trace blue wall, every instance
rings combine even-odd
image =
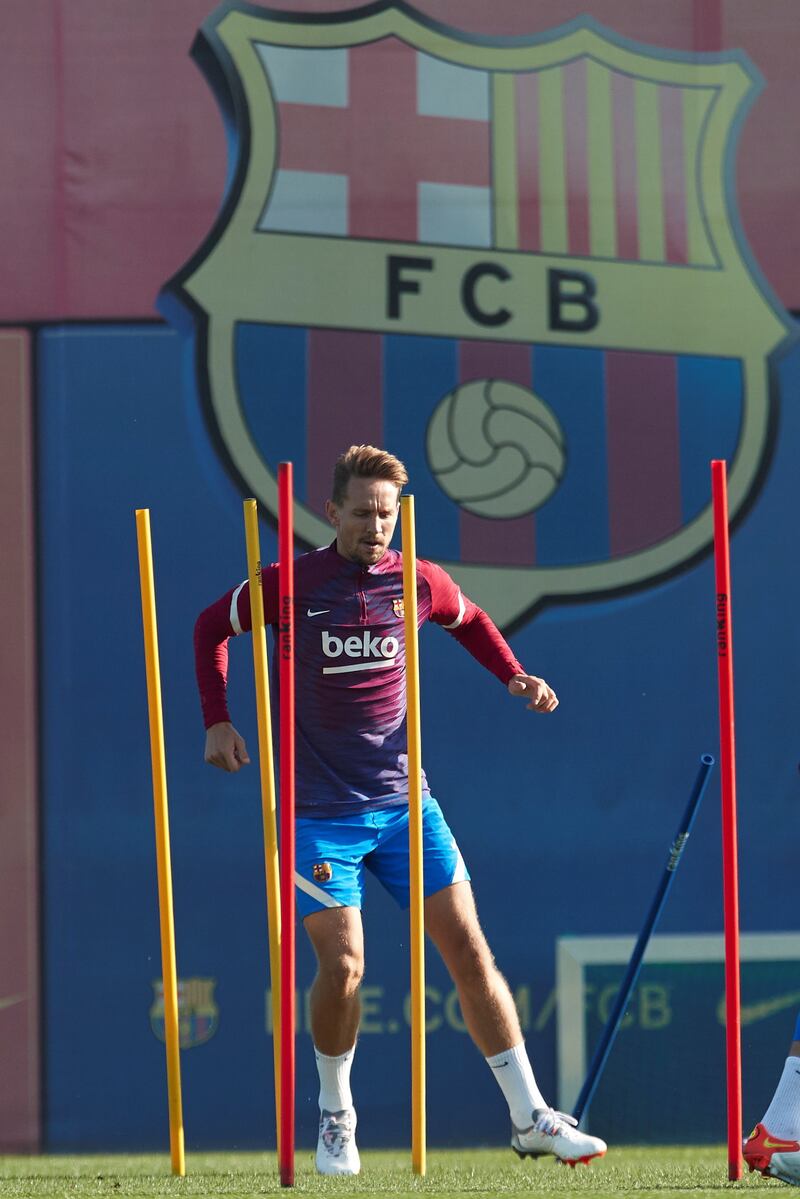
[[[254,768],[229,778],[203,765],[203,733],[194,680],[191,634],[197,612],[245,574],[241,495],[216,455],[194,390],[185,343],[163,325],[52,327],[38,336],[38,413],[43,735],[46,1141],[50,1150],[163,1146],[167,1129],[164,1049],[151,1028],[152,983],[161,976],[149,755],[134,508],[151,508],[169,777],[179,976],[214,980],[219,1023],[212,1037],[182,1054],[188,1147],[272,1145],[271,1046],[265,1028],[267,945],[258,777]],[[717,752],[713,566],[708,558],[677,578],[632,597],[549,609],[511,637],[517,656],[556,686],[562,706],[546,721],[532,716],[438,629],[426,630],[422,639],[424,753],[427,771],[470,865],[482,919],[499,963],[527,1006],[528,1041],[540,1083],[555,1102],[554,945],[559,934],[637,933],[702,752]],[[796,706],[800,588],[794,537],[800,452],[800,351],[780,367],[781,414],[775,454],[763,491],[732,540],[743,930],[782,930],[796,926],[800,885],[795,867],[799,793]],[[367,1010],[354,1076],[363,1146],[409,1143],[409,1047],[402,1003],[408,988],[407,921],[376,888],[367,909]],[[461,1029],[445,972],[430,954],[433,1029],[429,1037],[429,1136],[431,1143],[502,1142],[508,1133],[505,1106],[485,1066]],[[718,783],[713,780],[659,931],[719,931],[722,921]],[[745,1036],[746,1120],[759,1118],[790,1033],[788,1013],[775,1018],[775,1060],[753,1053]],[[232,646],[230,696],[237,725],[255,748],[250,646],[246,639]],[[309,1043],[303,1039],[298,1056],[298,1142],[310,1146],[316,1135],[316,1079]],[[723,1112],[700,1113],[690,1101],[686,1134],[724,1139]],[[313,978],[310,953],[299,938],[298,984],[305,989]],[[275,557],[274,532],[262,527],[262,557]],[[452,1122],[448,1098],[458,1077],[459,1121]],[[700,1047],[682,1042],[668,1047],[690,1059]],[[597,1130],[621,1138],[631,1129],[621,1125]]]

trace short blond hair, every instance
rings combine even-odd
[[[331,499],[338,507],[343,503],[350,477],[374,478],[388,481],[398,486],[398,493],[408,481],[408,475],[404,464],[392,454],[371,445],[351,445],[337,460],[334,467]]]

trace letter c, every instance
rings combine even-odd
[[[485,276],[490,276],[502,282],[510,280],[512,275],[500,264],[489,262],[474,264],[464,275],[461,288],[461,299],[463,307],[474,322],[487,327],[494,327],[507,323],[513,316],[505,306],[490,313],[478,306],[476,294],[478,281]]]

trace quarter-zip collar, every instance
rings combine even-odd
[[[328,548],[328,552],[334,555],[341,568],[345,568],[354,576],[364,573],[369,574],[382,574],[392,570],[396,564],[399,557],[399,552],[391,548],[387,549],[380,560],[376,564],[366,566],[352,561],[339,554],[335,538]]]

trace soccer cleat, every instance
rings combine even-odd
[[[532,1112],[533,1124],[529,1129],[521,1130],[512,1125],[511,1147],[521,1159],[527,1156],[535,1157],[552,1154],[561,1162],[573,1167],[579,1162],[587,1164],[593,1159],[604,1155],[608,1149],[606,1143],[599,1138],[591,1136],[579,1130],[573,1117],[551,1109],[539,1109]]]
[[[800,1186],[800,1142],[771,1135],[762,1123],[758,1123],[743,1146],[743,1157],[751,1172],[757,1171],[766,1177],[773,1177],[791,1185]]]
[[[353,1176],[360,1173],[360,1156],[355,1142],[356,1114],[353,1108],[335,1112],[322,1110],[320,1118],[318,1144],[316,1154],[316,1168],[319,1173],[326,1175]]]

